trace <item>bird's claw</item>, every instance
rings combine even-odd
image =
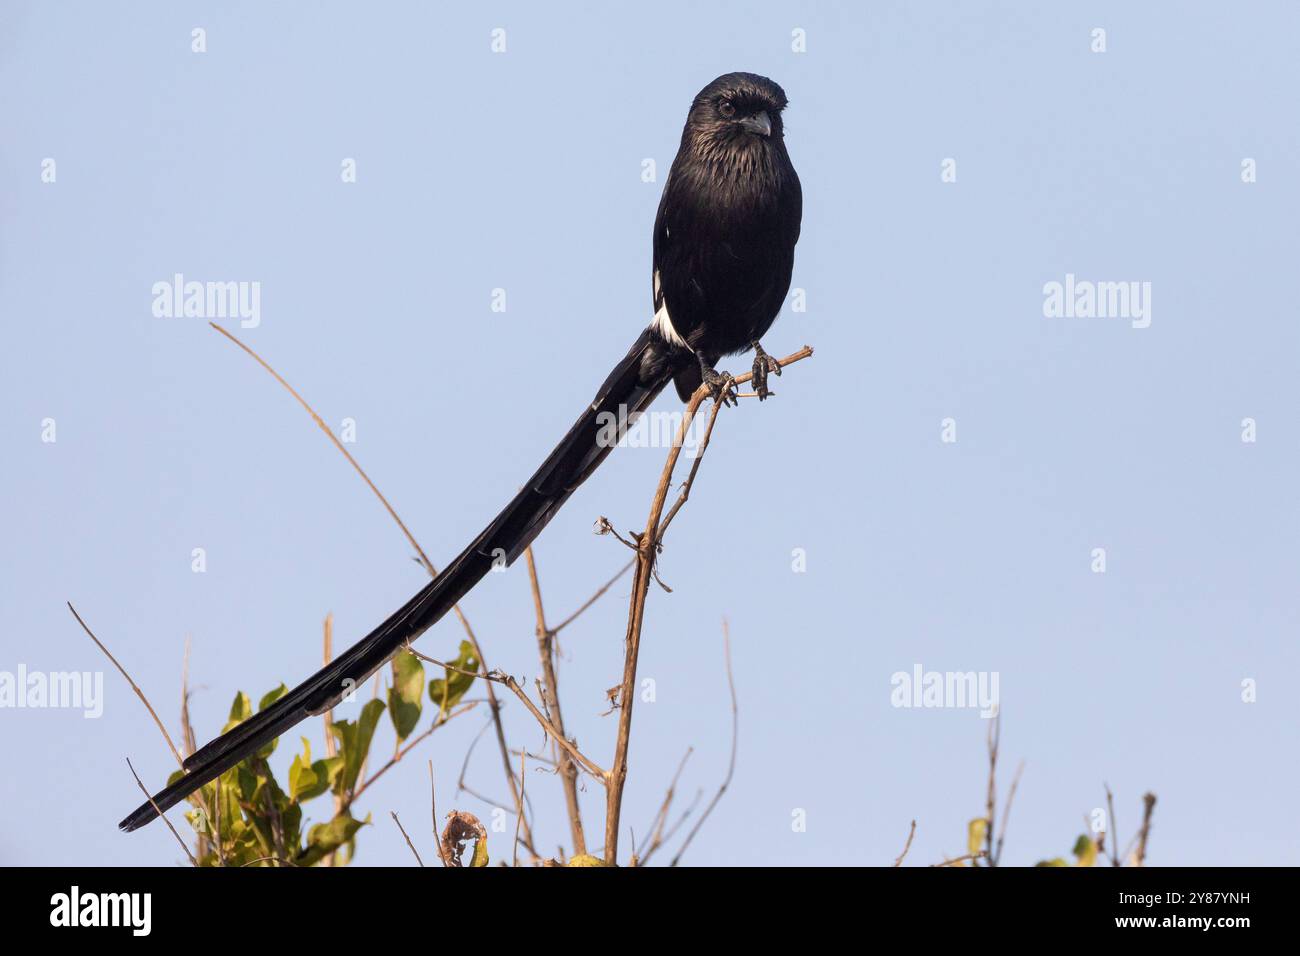
[[[779,363],[765,352],[759,343],[755,342],[753,346],[755,351],[755,356],[752,367],[752,380],[755,392],[761,402],[774,393],[767,388],[768,373],[781,376],[781,367]]]
[[[724,371],[720,372],[712,368],[702,367],[702,374],[703,381],[715,402],[719,402],[724,405],[738,405],[738,399],[736,393],[736,383],[734,377],[728,372]]]

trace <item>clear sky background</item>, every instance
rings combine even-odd
[[[155,787],[175,766],[146,712],[66,611],[71,599],[176,730],[184,639],[192,637],[193,720],[203,740],[219,731],[233,694],[299,681],[319,665],[321,618],[333,611],[339,648],[361,636],[424,584],[408,544],[371,494],[289,395],[201,319],[153,317],[151,286],[172,277],[261,282],[261,326],[240,332],[337,427],[356,420],[354,452],[438,564],[458,553],[545,456],[649,317],[652,216],[693,94],[720,73],[741,69],[773,76],[788,92],[787,145],[804,184],[805,210],[793,285],[806,291],[807,312],[784,311],[765,343],[778,356],[809,342],[818,353],[775,383],[775,400],[724,411],[690,503],[673,525],[648,611],[641,674],[656,680],[656,702],[637,705],[625,821],[642,839],[685,750],[682,800],[721,783],[731,738],[720,621],[729,617],[741,724],[735,781],[686,858],[694,864],[890,864],[916,819],[912,864],[963,852],[966,822],[984,811],[986,722],[973,710],[892,707],[890,675],[914,668],[1000,674],[1003,787],[1024,760],[1004,862],[1066,854],[1110,783],[1126,841],[1148,790],[1159,795],[1148,858],[1157,865],[1295,863],[1300,396],[1295,278],[1300,10],[1295,4],[782,3],[532,4],[6,3],[0,11],[0,352],[1,670],[104,671],[105,712],[0,710],[0,862],[170,865],[181,853],[163,826],[122,836],[115,823],[140,801],[124,757]],[[537,541],[547,611],[564,617],[626,560],[623,547],[590,531],[602,513],[622,529],[642,527],[664,450],[619,450]],[[492,806],[454,789],[465,752],[488,716],[482,707],[441,730],[364,798],[358,865],[411,862],[388,812],[428,820],[427,758],[439,769],[438,805],[490,816]],[[563,635],[562,693],[571,732],[605,765],[615,735],[603,691],[617,682],[629,586],[624,582]],[[523,562],[486,580],[463,605],[491,663],[530,681],[539,670]],[[1043,316],[1043,284],[1065,278],[1151,282],[1152,323]],[[529,770],[541,846],[568,841],[557,779]],[[504,802],[504,779],[489,737],[475,750],[466,781]],[[514,745],[543,746],[537,727],[513,700],[504,715]],[[448,618],[420,640],[426,654],[453,655],[462,631]],[[587,784],[587,830],[601,831],[603,796]],[[191,53],[192,28],[207,29],[207,53]],[[507,53],[490,52],[495,27],[506,29]],[[344,158],[356,159],[357,183],[340,181]],[[509,836],[493,834],[493,857],[509,855]]]

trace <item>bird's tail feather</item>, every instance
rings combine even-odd
[[[194,752],[184,762],[184,776],[155,795],[118,824],[126,832],[140,828],[307,717],[330,709],[365,681],[399,649],[440,619],[498,562],[512,563],[608,454],[636,414],[645,410],[673,375],[673,354],[655,333],[647,329],[612,371],[591,403],[525,486],[465,550],[408,602],[354,646],[274,703]]]

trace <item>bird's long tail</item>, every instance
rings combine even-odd
[[[656,333],[648,329],[614,368],[592,402],[525,486],[465,550],[406,604],[346,652],[271,705],[194,752],[184,762],[184,775],[127,816],[118,826],[129,832],[140,828],[307,717],[329,710],[366,680],[399,649],[435,623],[498,562],[512,563],[608,454],[634,414],[645,410],[674,373],[673,353]]]

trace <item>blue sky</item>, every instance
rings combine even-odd
[[[1159,796],[1148,859],[1157,864],[1281,864],[1295,861],[1297,610],[1297,330],[1294,255],[1298,143],[1295,5],[980,4],[670,3],[647,5],[201,4],[7,4],[1,16],[0,237],[3,626],[0,672],[108,670],[64,606],[71,599],[175,728],[184,640],[192,639],[193,719],[203,739],[218,731],[236,689],[258,694],[317,667],[322,617],[333,612],[338,646],[360,637],[423,584],[408,545],[374,498],[286,392],[198,318],[155,318],[152,285],[172,278],[260,283],[260,325],[240,331],[333,425],[356,421],[354,452],[437,564],[456,554],[543,458],[650,315],[650,224],[691,97],[714,76],[739,68],[772,76],[788,91],[787,142],[806,196],[793,285],[806,293],[806,311],[787,306],[765,343],[778,356],[809,342],[818,354],[777,381],[775,400],[724,412],[690,503],[674,524],[648,610],[641,676],[655,679],[655,701],[637,707],[625,819],[642,838],[683,753],[685,798],[721,782],[731,741],[720,620],[729,618],[741,723],[736,779],[686,859],[697,864],[890,864],[916,819],[910,863],[963,852],[966,822],[984,811],[986,721],[974,709],[893,707],[891,675],[914,670],[998,674],[1005,787],[1024,760],[1004,862],[1021,865],[1067,852],[1110,783],[1125,840],[1149,789]],[[1,709],[0,860],[12,863],[162,864],[181,855],[163,827],[121,836],[114,825],[140,798],[123,757],[157,785],[174,766],[146,712],[111,669],[99,719],[68,709]],[[625,528],[642,527],[664,450],[623,449],[572,499],[535,549],[549,613],[566,616],[625,560],[618,543],[589,533],[598,514]],[[427,820],[426,758],[439,769],[439,809],[492,810],[454,785],[483,708],[445,727],[370,792],[358,865],[410,862],[387,811]],[[604,765],[615,737],[603,692],[617,680],[628,589],[623,583],[563,635],[562,692],[570,731]],[[523,562],[487,580],[463,605],[492,664],[531,681],[539,669]],[[1150,283],[1150,322],[1044,315],[1044,285],[1066,279]],[[557,780],[529,772],[540,844],[568,842]],[[504,800],[499,761],[485,740],[469,765],[474,790]],[[451,656],[462,634],[448,619],[420,640],[424,653]],[[535,723],[512,703],[505,724],[515,745],[543,746]],[[583,798],[589,833],[601,829],[602,797],[591,784]]]

